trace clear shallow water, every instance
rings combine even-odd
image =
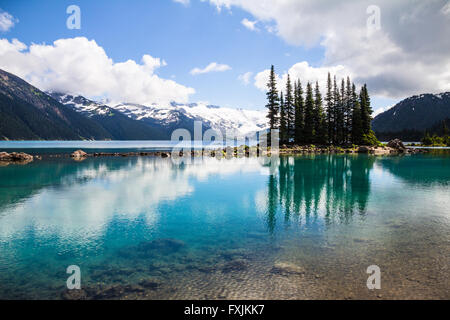
[[[188,165],[174,165],[170,160],[150,157],[130,158],[98,158],[77,162],[67,159],[36,161],[26,165],[11,165],[0,167],[0,298],[60,299],[65,291],[68,265],[79,265],[82,273],[82,286],[94,298],[193,299],[234,299],[401,298],[432,298],[449,299],[450,225],[450,158],[447,153],[398,157],[375,157],[362,155],[282,157],[273,176],[257,159],[207,159]],[[366,267],[377,264],[382,271],[382,290],[371,291],[366,288]],[[142,280],[157,282],[157,287],[145,285]]]

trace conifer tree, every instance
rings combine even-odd
[[[338,84],[337,86],[336,76],[334,77],[333,90],[334,108],[335,114],[334,119],[335,117],[336,128],[335,135],[334,144],[338,145],[342,144],[343,122],[343,117],[341,105],[341,97],[339,91]]]
[[[288,125],[287,118],[286,105],[283,96],[283,92],[280,92],[280,115],[279,120],[280,128],[279,126],[280,134],[280,142],[283,144],[287,143],[288,137]]]
[[[295,142],[296,144],[300,144],[303,142],[302,138],[304,130],[304,106],[303,91],[302,86],[300,80],[298,80],[296,84],[295,95]]]
[[[326,104],[326,119],[327,119],[326,123],[328,131],[327,133],[328,137],[328,141],[331,143],[334,143],[334,131],[335,127],[334,120],[334,109],[333,90],[331,76],[329,72],[328,74],[327,85],[327,93],[325,98]]]
[[[345,93],[345,81],[343,77],[341,80],[340,92],[340,96],[341,98],[339,107],[340,117],[340,122],[339,122],[341,127],[340,134],[340,144],[342,145],[346,143],[346,136],[347,132],[346,121],[346,112],[345,114],[347,101]]]
[[[327,136],[326,121],[323,109],[323,103],[321,94],[318,82],[316,81],[314,96],[314,142],[323,145],[327,144]]]
[[[370,99],[367,88],[365,83],[361,90],[360,94],[360,98],[361,114],[362,124],[363,138],[361,143],[367,145],[377,145],[380,143],[376,137],[374,132],[372,131],[371,126],[372,117],[371,116],[373,111],[370,105]]]
[[[266,107],[268,110],[267,118],[269,119],[269,128],[272,130],[278,128],[278,124],[279,102],[279,98],[276,85],[276,77],[273,64],[272,64],[268,85],[267,83],[268,91],[266,94],[268,102],[266,105]],[[270,142],[270,135],[268,140]]]
[[[305,103],[305,115],[304,132],[303,134],[305,143],[312,143],[314,140],[314,100],[312,86],[308,81],[307,85]]]
[[[361,115],[361,110],[355,85],[353,83],[352,88],[352,108],[353,106],[352,115],[352,143],[356,145],[362,144],[363,136],[362,122]]]
[[[350,77],[347,77],[346,82],[346,88],[345,97],[346,95],[345,101],[346,99],[345,108],[345,125],[346,129],[345,142],[347,144],[351,142],[352,122],[353,101],[352,96],[352,87],[350,79]]]
[[[372,119],[371,116],[373,112],[370,105],[370,99],[367,88],[366,84],[365,83],[361,89],[360,96],[361,115],[363,127],[363,133],[365,134],[369,134],[371,130],[371,123]]]
[[[292,86],[289,74],[288,74],[286,87],[285,108],[286,115],[287,135],[287,141],[285,142],[289,143],[289,142],[294,135],[295,127],[294,129],[295,120],[295,116],[294,99],[293,95]]]

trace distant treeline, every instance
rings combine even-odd
[[[440,121],[428,129],[424,131],[411,129],[394,132],[376,132],[377,138],[381,141],[388,141],[396,138],[400,139],[404,141],[417,142],[422,141],[426,137],[431,137],[435,136],[440,137],[444,137],[449,135],[450,122],[450,118]]]
[[[305,92],[299,79],[292,84],[289,74],[285,90],[278,92],[274,67],[272,65],[268,85],[267,104],[269,124],[271,129],[279,129],[280,135],[280,143],[285,144],[293,143],[297,144],[340,145],[375,145],[380,144],[371,128],[372,115],[373,111],[370,105],[370,99],[367,86],[363,85],[358,94],[354,85],[349,78],[342,80],[339,88],[335,75],[333,82],[330,73],[328,73],[327,89],[325,99],[322,98],[318,82],[315,83],[315,87],[308,81]]]

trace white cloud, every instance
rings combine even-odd
[[[270,30],[290,44],[311,47],[323,46],[326,51],[322,67],[334,67],[341,64],[354,75],[356,82],[367,83],[372,93],[394,98],[425,92],[440,92],[450,90],[450,36],[449,8],[448,0],[415,1],[411,0],[378,0],[377,4],[381,11],[381,29],[367,37],[367,21],[370,16],[365,10],[374,3],[370,0],[331,1],[327,0],[286,0],[282,1],[264,0],[208,0],[211,4],[221,8],[230,8],[234,6],[249,12],[265,29]]]
[[[14,18],[12,15],[7,12],[3,11],[0,10],[0,31],[6,32],[10,30],[18,21],[18,19]]]
[[[215,62],[213,62],[209,64],[209,65],[202,69],[198,68],[194,68],[189,72],[193,75],[203,74],[213,72],[221,72],[226,71],[231,69],[231,67],[225,64],[219,64]]]
[[[172,0],[175,2],[180,3],[186,6],[190,3],[190,0]]]
[[[240,80],[243,84],[248,85],[250,82],[250,77],[254,74],[251,72],[247,72],[238,76],[238,80]]]
[[[62,39],[56,40],[52,45],[40,44],[33,44],[28,47],[16,39],[11,42],[6,39],[0,39],[0,68],[23,78],[42,90],[50,90],[83,95],[87,97],[107,97],[112,103],[131,102],[143,104],[160,103],[167,103],[173,100],[187,103],[190,95],[195,93],[194,89],[179,84],[174,81],[161,78],[155,74],[155,70],[166,65],[166,61],[147,55],[143,55],[141,65],[133,60],[128,60],[124,62],[115,62],[107,56],[105,50],[94,41],[83,37],[78,38]]]
[[[254,25],[256,25],[257,21],[251,21],[246,18],[244,18],[241,22],[241,24],[245,26],[248,29],[254,31],[258,31],[258,28]]]
[[[330,72],[332,78],[335,74],[339,82],[341,78],[352,76],[352,72],[345,67],[346,66],[341,65],[330,67],[312,67],[305,61],[295,64],[286,72],[281,75],[277,75],[277,86],[279,90],[285,90],[288,73],[293,81],[300,79],[303,85],[305,86],[307,82],[314,83],[318,81],[322,90],[324,90],[327,82],[328,72]],[[267,91],[267,84],[269,79],[270,71],[271,70],[267,69],[260,72],[255,76],[255,86],[262,91]]]

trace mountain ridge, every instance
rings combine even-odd
[[[386,133],[393,133],[405,131],[411,131],[424,132],[438,123],[450,117],[450,92],[435,94],[422,94],[409,97],[401,101],[391,108],[377,115],[372,121],[372,129],[379,135]]]

